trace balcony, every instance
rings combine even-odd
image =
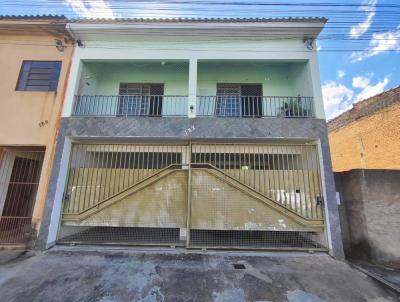
[[[113,96],[95,95],[76,95],[74,102],[72,116],[77,117],[129,117],[133,116],[154,117],[182,117],[187,116],[188,100],[187,96],[150,95],[146,96],[136,95],[117,95]],[[198,96],[196,103],[196,116],[201,117],[287,117],[314,117],[313,97],[273,96],[226,96]]]
[[[180,61],[92,62],[82,62],[80,75],[76,84],[75,95],[69,101],[70,114],[74,117],[200,117],[265,118],[270,117],[304,118],[315,117],[319,111],[315,107],[310,69],[307,62],[221,61]]]

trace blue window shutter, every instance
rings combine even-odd
[[[60,71],[62,62],[58,61],[23,61],[20,74],[17,85],[16,90],[21,91],[56,91],[57,89]]]
[[[31,67],[31,61],[23,61],[22,64],[21,69],[20,76],[18,80],[17,90],[24,91],[26,88],[26,86],[29,74]]]
[[[59,77],[61,69],[61,62],[54,62],[53,69],[53,71],[50,85],[49,90],[50,91],[56,91],[57,89]]]

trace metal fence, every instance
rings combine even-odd
[[[197,116],[238,117],[314,117],[313,97],[269,96],[227,96],[199,96],[197,100]]]
[[[118,95],[114,96],[94,95],[77,95],[75,97],[72,115],[75,116],[96,116],[100,117],[129,116],[153,116],[157,117],[162,116],[187,116],[187,96],[152,95]]]
[[[37,193],[45,150],[34,150],[26,148],[3,148],[0,157],[0,213],[2,214],[0,218],[0,244],[16,244],[27,243],[30,238],[32,230],[32,215]]]
[[[314,117],[314,105],[312,97],[263,96],[197,96],[196,114],[200,117],[209,117],[213,116],[218,117]],[[187,116],[188,96],[141,95],[143,96],[133,95],[101,96],[102,95],[79,95],[75,97],[72,116],[96,116],[100,117],[115,116],[149,116],[160,117]]]
[[[325,247],[324,238],[323,203],[316,145],[220,144],[194,143],[189,145],[136,144],[73,144],[64,198],[61,228],[58,237],[60,242],[163,245],[195,247],[244,248],[320,249]]]
[[[234,179],[259,193],[307,219],[321,219],[323,215],[323,197],[318,154],[316,145],[299,145],[233,144],[194,144],[192,148],[192,155],[191,162],[193,167],[201,167],[205,165],[210,165],[225,173],[225,177],[229,177]]]

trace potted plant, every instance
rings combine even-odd
[[[309,116],[309,109],[305,108],[302,101],[302,97],[299,95],[295,97],[290,98],[284,102],[280,109],[281,111],[281,116],[288,117],[304,117]]]

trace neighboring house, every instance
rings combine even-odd
[[[352,109],[349,110],[328,122],[329,136],[329,140],[331,152],[333,171],[337,172],[355,169],[400,169],[400,86],[385,92],[354,104]]]
[[[65,17],[49,16],[0,16],[0,64],[2,71],[2,78],[0,82],[0,245],[24,245],[34,238],[36,232],[40,226],[51,169],[54,151],[56,131],[60,116],[68,68],[72,53],[72,45],[66,45],[68,38],[68,34],[65,30],[66,21]]]
[[[327,20],[319,18],[290,18],[286,19],[128,19],[103,20],[81,19],[72,21],[66,26],[78,44],[74,54],[44,218],[39,236],[41,247],[49,247],[56,243],[89,243],[185,246],[189,248],[270,249],[328,250],[337,257],[342,256],[342,244],[321,91],[315,40]]]
[[[400,241],[395,239],[400,238],[400,230],[399,226],[400,216],[400,193],[399,189],[400,177],[400,86],[354,104],[353,108],[328,122],[329,138],[333,167],[335,174],[336,187],[340,197],[340,209],[344,244],[346,256],[391,265],[400,262]]]

